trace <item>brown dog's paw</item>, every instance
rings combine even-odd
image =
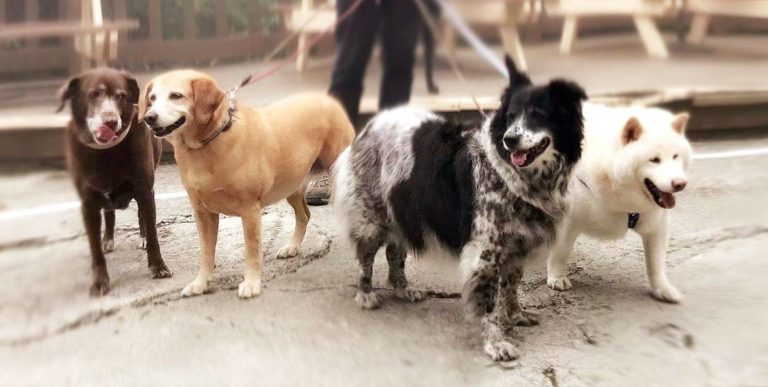
[[[108,239],[104,238],[102,241],[102,249],[103,253],[108,253],[113,251],[114,249],[115,244],[114,239]]]
[[[173,273],[169,270],[165,264],[160,264],[156,265],[150,266],[150,270],[153,279],[168,278],[172,277]]]
[[[90,288],[90,295],[93,297],[100,297],[106,295],[110,290],[109,278],[102,278],[94,281]]]

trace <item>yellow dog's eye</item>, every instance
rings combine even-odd
[[[173,100],[177,100],[183,98],[183,95],[179,93],[175,92],[170,94],[170,99]]]

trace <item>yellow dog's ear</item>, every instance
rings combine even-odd
[[[217,109],[221,104],[225,98],[225,94],[212,79],[204,78],[199,78],[191,81],[191,87],[193,94],[193,102],[192,113],[197,124],[203,126],[208,125]]]
[[[152,81],[146,85],[138,99],[138,105],[139,109],[138,116],[138,121],[142,121],[148,109],[151,105],[149,99],[149,95],[151,92],[153,85]]]

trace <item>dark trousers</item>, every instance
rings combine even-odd
[[[410,98],[415,57],[415,50],[422,28],[422,19],[414,0],[362,0],[363,2],[352,15],[336,27],[337,56],[334,65],[329,93],[339,99],[353,124],[357,122],[365,72],[378,32],[381,40],[383,69],[379,99],[379,109],[386,108],[409,102]],[[357,0],[337,0],[337,15],[342,15]]]

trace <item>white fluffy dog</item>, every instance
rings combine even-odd
[[[620,239],[631,228],[642,237],[645,253],[647,272],[654,298],[668,302],[679,302],[682,294],[670,283],[664,271],[669,235],[667,213],[675,204],[674,194],[684,189],[687,183],[686,171],[690,164],[692,149],[684,134],[689,117],[688,113],[673,114],[663,109],[639,107],[609,107],[588,103],[583,106],[585,139],[582,158],[577,165],[571,181],[569,199],[571,209],[560,227],[558,240],[548,260],[548,285],[557,291],[572,288],[566,272],[567,262],[576,238],[583,233],[601,239]]]

